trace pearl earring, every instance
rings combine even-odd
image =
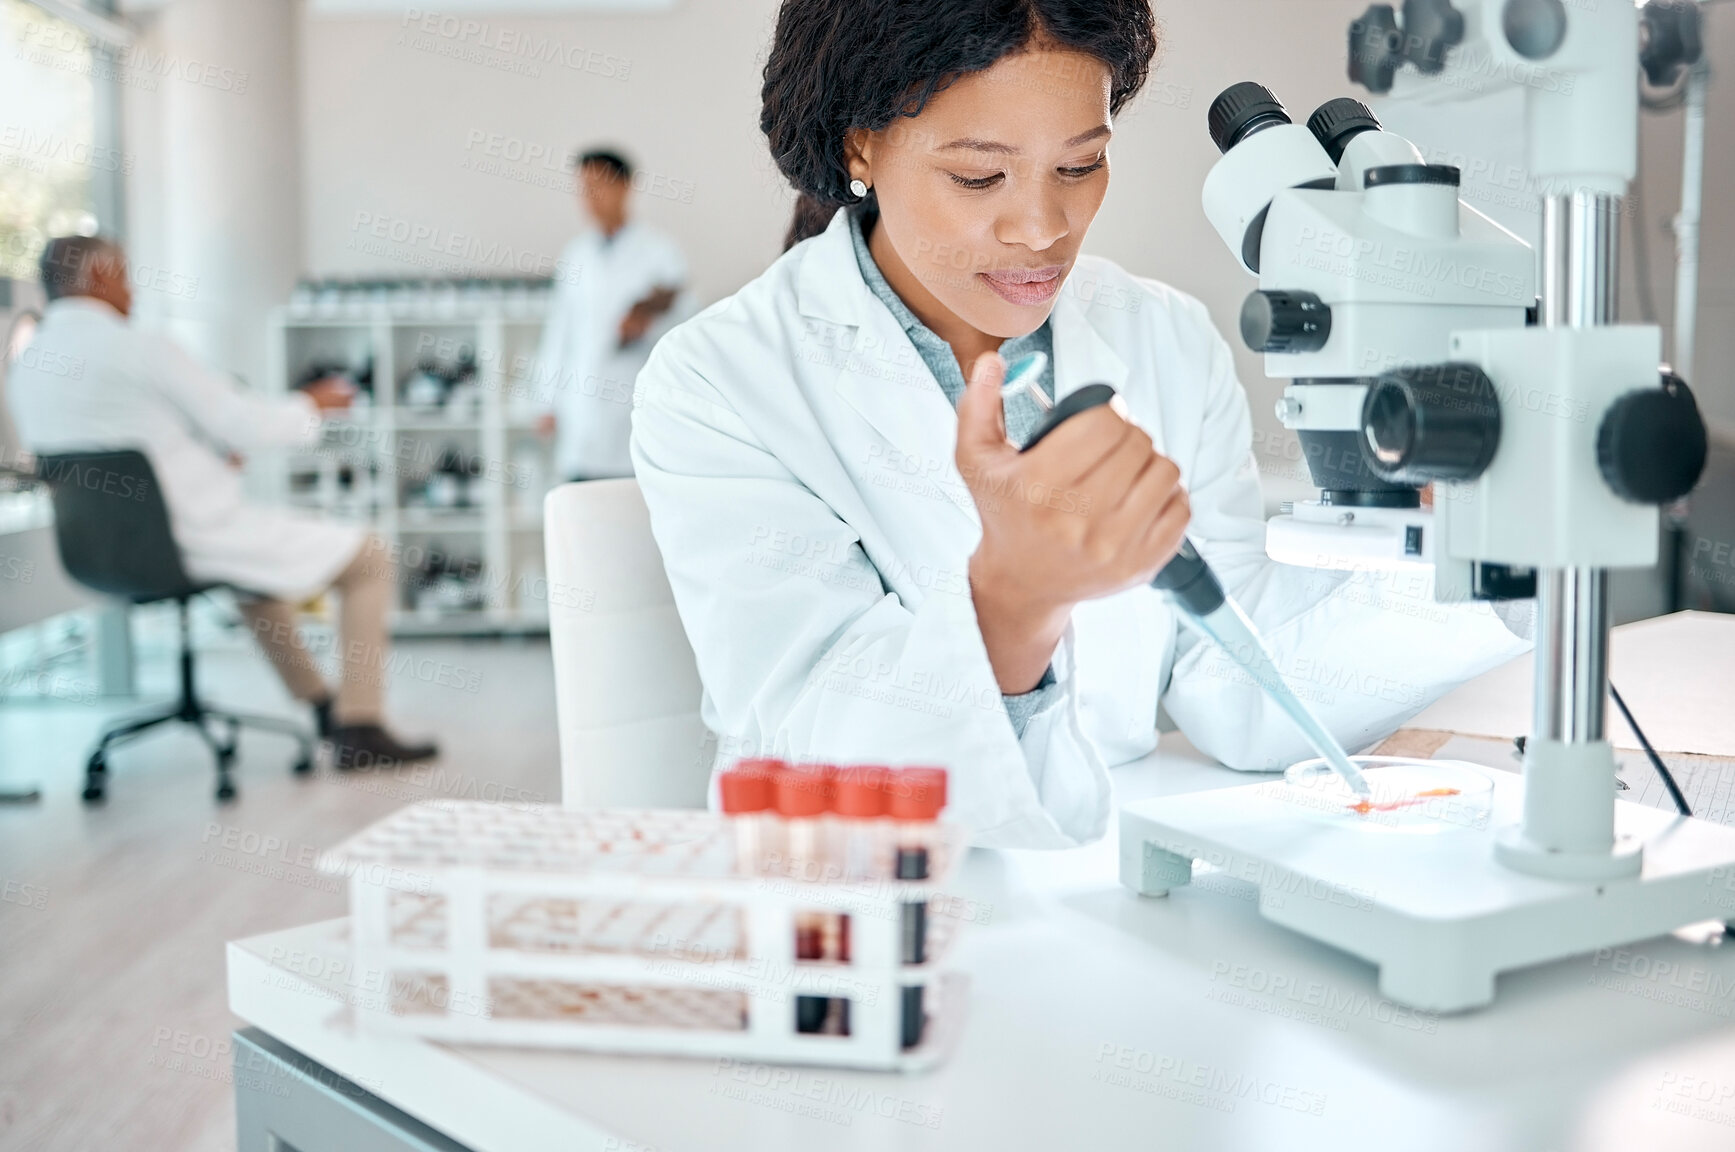
[[[858,178],[850,180],[849,189],[852,195],[858,199],[865,198],[869,190],[868,185],[862,180]]]

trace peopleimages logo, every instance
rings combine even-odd
[[[1448,284],[1486,295],[1530,304],[1533,299],[1528,282],[1508,271],[1461,262],[1437,250],[1392,245],[1329,228],[1322,229],[1309,225],[1303,226],[1294,242],[1302,255],[1292,259],[1294,263],[1340,275],[1401,288],[1431,299],[1436,286]]]
[[[63,58],[75,66],[61,70],[95,74],[128,85],[154,90],[159,79],[174,79],[198,86],[236,94],[246,94],[251,76],[246,71],[164,52],[153,52],[145,45],[131,45],[120,48],[114,57],[114,68],[93,68],[87,35],[70,25],[62,23],[32,22],[23,25],[17,39],[28,47],[63,53]]]
[[[464,159],[459,166],[467,170],[541,188],[558,191],[563,196],[571,194],[574,180],[568,151],[550,144],[480,129],[471,129],[466,134]],[[685,204],[692,204],[696,186],[694,181],[636,167],[628,181],[635,193]]]
[[[630,59],[526,31],[486,21],[467,19],[412,7],[405,10],[399,44],[443,56],[520,73],[533,77],[540,75],[540,65],[555,65],[609,79],[628,80],[633,63]]]
[[[134,166],[133,154],[61,133],[35,131],[24,125],[8,124],[0,127],[0,149],[34,160],[56,164],[66,164],[101,171],[131,174]]]
[[[353,250],[455,273],[470,272],[480,267],[569,282],[577,278],[579,267],[559,258],[434,225],[384,213],[356,211],[345,246]]]

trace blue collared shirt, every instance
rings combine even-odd
[[[858,267],[869,288],[897,320],[954,408],[964,393],[965,378],[952,347],[917,318],[890,285],[873,258],[864,235],[860,212],[848,211],[849,226]],[[1030,719],[1057,703],[1061,696],[1050,666],[1032,692],[1002,697],[1015,731],[1021,739]],[[1003,341],[999,352],[1009,362],[1034,350],[1044,353],[1047,361],[1037,383],[1050,398],[1054,395],[1052,335],[1047,319],[1031,333]],[[1043,411],[1027,393],[1022,392],[1005,402],[1004,413],[1008,436],[1015,443],[1023,444],[1040,420]]]

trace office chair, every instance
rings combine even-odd
[[[37,457],[38,475],[50,489],[61,564],[74,579],[93,590],[138,604],[174,600],[179,608],[180,697],[172,706],[107,727],[87,764],[84,800],[91,803],[104,799],[109,748],[162,724],[176,721],[193,725],[216,755],[218,801],[229,801],[237,794],[230,774],[240,730],[244,726],[291,736],[301,748],[293,772],[310,773],[313,766],[313,737],[305,728],[283,719],[229,712],[207,706],[196,694],[188,608],[192,597],[225,585],[218,582],[196,582],[185,573],[153,467],[137,449],[53,454]],[[210,723],[227,725],[227,738],[219,740]]]
[[[633,478],[563,484],[547,494],[544,505],[544,535],[564,807],[705,807],[717,741],[700,716],[702,689],[695,659],[676,608],[639,485]]]

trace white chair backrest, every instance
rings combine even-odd
[[[715,742],[700,718],[701,685],[695,659],[679,618],[637,480],[618,479],[565,484],[549,492],[545,500],[544,529],[564,806],[571,807],[705,807]]]

